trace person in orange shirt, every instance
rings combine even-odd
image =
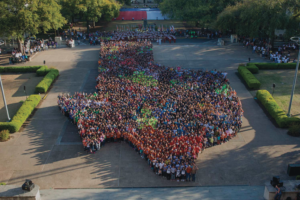
[[[188,165],[188,167],[186,169],[186,181],[190,181],[190,177],[191,175],[192,169],[190,165]]]
[[[116,137],[118,142],[122,141],[121,140],[121,135],[120,131],[117,131]]]

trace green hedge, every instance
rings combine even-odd
[[[256,78],[247,68],[243,66],[239,66],[238,69],[239,74],[240,74],[245,81],[249,89],[259,89],[261,85],[261,84]]]
[[[41,82],[36,86],[35,91],[37,93],[46,93],[51,85],[52,83],[56,78],[59,74],[59,71],[56,69],[50,69],[49,73],[45,76]]]
[[[29,72],[35,72],[42,67],[44,66],[17,66],[15,67],[0,67],[0,73],[14,73]]]
[[[252,74],[257,74],[259,72],[259,68],[255,65],[254,64],[250,64],[248,63],[246,67]]]
[[[248,65],[254,65],[260,69],[271,69],[269,70],[273,69],[275,70],[278,69],[295,69],[296,67],[296,63],[251,63]]]
[[[39,103],[41,99],[40,95],[30,95],[22,105],[12,119],[11,122],[0,122],[0,130],[8,130],[12,133],[19,131],[19,130],[28,117],[29,117],[35,108]]]
[[[39,76],[45,76],[50,70],[50,68],[49,70],[47,66],[42,66],[36,71],[36,75]]]
[[[267,111],[274,119],[280,128],[287,128],[291,126],[292,124],[300,122],[300,118],[290,117],[292,118],[287,117],[286,113],[280,108],[275,100],[270,93],[266,90],[258,90],[256,96],[259,101],[260,101]]]

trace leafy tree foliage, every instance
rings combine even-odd
[[[214,21],[217,17],[217,15],[221,12],[229,5],[233,5],[240,0],[164,0],[160,3],[159,7],[161,10],[163,14],[165,14],[174,19],[193,21],[198,21],[203,24],[210,23]]]
[[[24,0],[0,0],[0,35],[8,37],[16,37],[20,48],[24,37],[25,33],[31,33],[33,36],[41,32],[45,32],[51,29],[56,29],[62,27],[66,22],[60,11],[62,7],[54,0],[30,0],[32,1]]]
[[[121,3],[120,4],[132,5],[131,4],[131,0],[119,0],[117,1]]]
[[[163,0],[154,0],[155,3],[159,4],[163,2]]]
[[[74,17],[78,15],[84,20],[87,22],[87,28],[89,32],[89,22],[97,22],[100,18],[104,20],[110,20],[115,17],[119,16],[119,11],[121,7],[121,4],[115,0],[61,0],[60,3],[63,7],[62,11],[65,17],[74,21]]]
[[[75,16],[80,13],[80,9],[81,0],[60,0],[60,2],[59,2],[62,7],[62,8],[61,12],[64,17],[68,20],[74,22]]]
[[[114,17],[117,17],[119,13],[120,7],[121,9],[121,4],[120,4],[114,0],[82,0],[80,6],[79,5],[80,10],[83,14],[84,18],[87,22],[87,29],[89,33],[89,23],[90,21],[97,22],[99,18],[101,18],[105,20],[110,20]]]
[[[230,29],[238,34],[253,37],[270,37],[272,40],[274,37],[275,29],[288,29],[287,32],[291,32],[293,34],[291,30],[296,30],[299,25],[299,6],[294,7],[295,3],[299,4],[299,1],[293,0],[245,0],[232,6],[228,6],[224,11],[220,13],[217,19],[215,24],[217,28],[225,30]]]

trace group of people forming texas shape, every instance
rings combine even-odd
[[[101,148],[108,142],[125,141],[146,160],[154,172],[169,179],[175,180],[190,181],[190,176],[194,182],[197,168],[195,164],[198,154],[206,148],[226,142],[237,134],[242,125],[242,105],[234,90],[230,86],[225,73],[217,70],[206,71],[167,67],[154,63],[151,41],[128,42],[124,41],[112,41],[106,40],[101,42],[101,47],[98,64],[99,74],[97,78],[96,92],[89,94],[78,92],[72,95],[59,95],[58,104],[63,114],[69,117],[77,126],[85,150],[90,153],[94,153]]]

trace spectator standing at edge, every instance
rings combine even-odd
[[[279,189],[278,185],[276,185],[276,196],[275,194],[274,200],[280,200],[282,194],[280,188]]]
[[[190,165],[188,165],[188,167],[186,169],[186,181],[190,181],[190,177],[192,169]]]
[[[192,181],[195,182],[195,179],[196,173],[198,169],[198,168],[194,163],[191,171],[191,173]]]

